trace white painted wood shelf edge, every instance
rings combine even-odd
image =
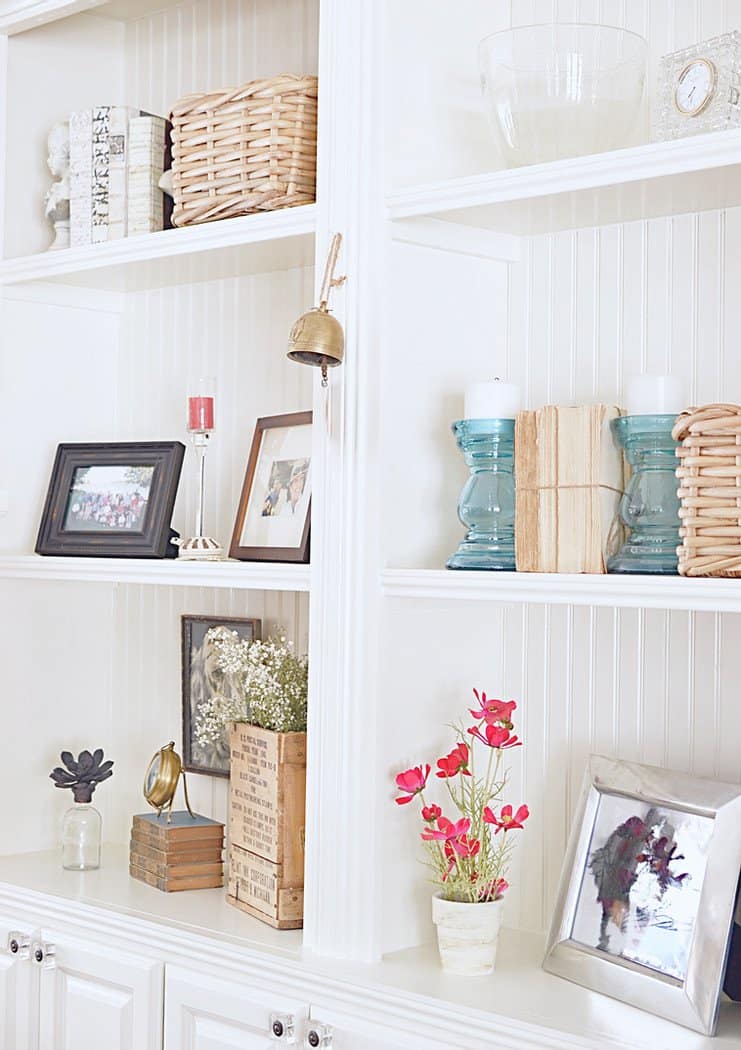
[[[0,556],[0,578],[159,585],[168,586],[209,587],[279,591],[308,592],[310,588],[310,566],[306,564],[231,561],[205,562],[180,561],[176,559],[151,559],[48,557],[31,554],[27,555]]]
[[[0,33],[15,34],[78,12],[87,10],[102,5],[106,0],[0,0]]]
[[[421,217],[452,219],[462,224],[510,232],[542,232],[580,226],[724,208],[738,203],[741,196],[733,170],[741,167],[741,131],[735,129],[662,143],[650,143],[625,149],[518,168],[507,169],[399,188],[386,194],[387,215],[392,221]],[[569,207],[541,212],[538,230],[531,230],[532,216],[527,208],[569,194]],[[514,212],[501,207],[518,205]],[[653,183],[657,193],[647,193]]]
[[[708,579],[659,576],[553,574],[461,571],[425,569],[418,570],[388,569],[382,574],[381,583],[385,596],[395,598],[464,601],[488,601],[497,603],[596,606],[718,612],[741,612],[741,579]]]
[[[190,968],[215,967],[224,980],[245,978],[274,992],[275,987],[331,1009],[341,1006],[359,1022],[382,1023],[405,1036],[404,1046],[446,1045],[465,1050],[600,1050],[651,1050],[671,1046],[673,1050],[732,1050],[741,1036],[741,1013],[731,1004],[722,1005],[717,1039],[707,1039],[542,972],[543,938],[537,934],[504,930],[497,969],[492,978],[466,979],[443,975],[433,946],[397,953],[375,964],[354,964],[317,957],[303,951],[301,931],[276,931],[228,906],[220,889],[166,895],[128,878],[126,847],[105,845],[101,870],[81,874],[62,871],[58,851],[0,857],[0,914],[63,931],[71,927],[111,944],[133,945],[147,953]]]
[[[104,275],[93,280],[97,285],[110,271],[116,287],[118,276],[150,264],[205,259],[218,253],[240,249],[254,256],[249,267],[250,272],[304,265],[313,248],[316,219],[316,204],[297,207],[119,239],[108,243],[34,254],[0,261],[0,285],[6,286],[38,281],[72,281],[85,284],[85,275]]]

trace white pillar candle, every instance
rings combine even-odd
[[[518,386],[498,379],[491,381],[473,383],[466,388],[463,419],[514,419],[521,406],[521,394]]]
[[[645,375],[633,376],[628,384],[625,407],[627,415],[677,415],[687,407],[684,397],[682,383],[677,377],[664,375]]]

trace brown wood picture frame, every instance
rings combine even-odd
[[[248,641],[260,640],[262,636],[262,623],[260,619],[211,616],[181,615],[182,738],[182,756],[183,768],[188,772],[221,777],[229,777],[229,730],[225,731],[222,747],[214,744],[213,755],[198,754],[199,748],[194,745],[195,715],[198,707],[208,696],[209,691],[218,687],[218,681],[208,679],[214,675],[205,665],[207,653],[199,653],[195,658],[199,665],[198,669],[194,668],[194,647],[203,645],[206,633],[211,627],[223,626],[236,630],[240,637]],[[202,633],[204,638],[193,636]],[[198,628],[206,628],[202,632]]]
[[[177,535],[171,528],[171,521],[185,450],[181,441],[160,442],[60,444],[57,449],[35,549],[40,555],[59,556],[133,558],[168,558],[177,556],[177,550],[172,541]],[[145,497],[147,505],[141,529],[129,522],[103,524],[98,506],[85,522],[80,512],[72,526],[68,522],[72,494],[80,470],[103,468],[153,468]],[[92,508],[89,502],[84,513]]]
[[[311,496],[307,499],[305,516],[299,543],[295,546],[245,544],[244,537],[245,523],[259,464],[265,434],[274,429],[306,426],[312,424],[312,412],[308,411],[261,418],[257,420],[241,494],[229,552],[229,557],[240,560],[250,560],[305,563],[309,561],[310,549]],[[304,459],[310,460],[310,455]]]

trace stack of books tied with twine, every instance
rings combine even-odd
[[[611,434],[610,423],[621,414],[617,407],[601,404],[574,406],[546,406],[538,410],[518,412],[515,435],[516,519],[516,565],[518,571],[553,573],[605,573],[607,555],[616,542],[614,530],[624,485],[623,457]]]
[[[165,815],[148,814],[134,815],[130,847],[130,876],[164,892],[222,887],[224,883],[223,855],[224,839],[224,825],[208,818],[184,812],[173,812],[169,824]]]

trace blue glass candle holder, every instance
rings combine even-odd
[[[608,573],[677,574],[680,519],[675,450],[678,443],[671,437],[676,415],[634,415],[614,419],[610,425],[616,442],[624,451],[633,471],[626,492],[620,501],[619,521],[627,532],[627,537],[618,551],[607,562]]]
[[[471,474],[462,491],[458,505],[458,515],[467,532],[457,551],[447,562],[447,568],[459,570],[515,571],[515,536],[514,419],[476,419],[457,421],[452,428]]]

